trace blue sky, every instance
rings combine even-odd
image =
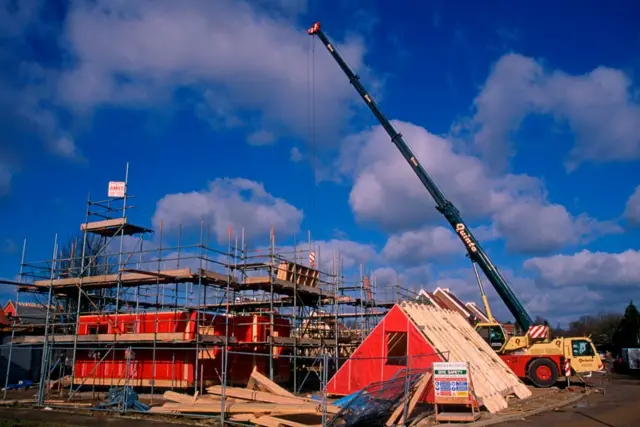
[[[640,299],[640,110],[640,30],[636,22],[640,7],[633,2],[519,2],[419,2],[296,1],[266,0],[245,3],[237,1],[46,2],[3,0],[0,11],[0,216],[0,277],[13,278],[18,273],[22,240],[28,240],[27,260],[50,258],[55,232],[64,240],[78,233],[89,191],[97,198],[105,197],[107,181],[123,179],[126,162],[130,162],[130,191],[136,194],[133,222],[156,227],[162,219],[167,241],[174,241],[179,223],[193,239],[203,217],[221,246],[226,245],[228,226],[243,228],[250,246],[266,246],[271,225],[280,245],[305,240],[309,229],[327,264],[330,254],[339,253],[348,273],[362,265],[374,274],[379,287],[399,281],[409,286],[448,287],[468,301],[479,297],[462,244],[453,236],[429,197],[319,41],[306,36],[306,28],[318,19],[449,198],[455,203],[532,314],[562,321],[603,310],[621,310],[630,299]],[[492,296],[494,311],[506,318],[504,306]]]

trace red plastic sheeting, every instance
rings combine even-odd
[[[101,315],[92,315],[80,316],[77,335],[108,334],[176,333],[183,333],[183,340],[195,340],[195,328],[198,312],[176,311],[170,312],[159,312],[129,313]],[[265,342],[270,334],[270,326],[269,317],[265,315],[245,315],[241,316],[229,316],[229,335],[235,337],[238,342]],[[201,333],[219,336],[224,336],[227,328],[225,315],[200,314]],[[283,337],[290,337],[290,324],[288,320],[277,316],[274,320],[276,336]]]
[[[195,335],[198,312],[174,311],[156,313],[152,312],[99,315],[80,316],[78,335],[109,334],[119,335],[163,333],[182,333],[182,342],[174,349],[167,349],[171,342],[159,342],[160,349],[153,350],[148,343],[132,341],[133,354],[122,348],[110,352],[106,349],[78,351],[75,366],[75,376],[78,382],[99,385],[129,384],[143,386],[155,385],[159,387],[183,387],[192,386],[196,379],[206,385],[220,383],[222,372],[222,348],[210,346],[199,349],[199,359],[196,367]],[[230,316],[227,323],[227,316],[200,313],[200,333],[207,335],[224,336],[228,326],[229,335],[236,338],[238,345],[229,348],[229,359],[227,365],[227,382],[234,384],[243,384],[247,382],[255,365],[261,373],[269,374],[269,346],[264,344],[272,334],[268,315],[252,315]],[[283,347],[274,347],[274,381],[279,382],[288,382],[291,372],[291,358],[278,356],[287,354]],[[290,337],[290,323],[286,318],[276,317],[274,321],[275,336]]]
[[[347,395],[355,392],[363,388],[372,382],[386,381],[392,378],[402,368],[419,369],[432,368],[432,364],[443,360],[431,346],[423,335],[399,306],[395,305],[367,337],[352,355],[336,373],[327,385],[328,393],[336,395]],[[407,364],[403,366],[394,364],[392,360],[387,360],[388,350],[388,334],[395,332],[407,332]],[[425,400],[430,401],[434,400],[431,391]]]
[[[131,354],[126,350],[113,350],[107,354],[107,349],[99,351],[77,351],[75,375],[78,382],[84,382],[88,385],[101,385],[105,386],[129,384],[137,386],[150,386],[152,381],[159,387],[189,387],[195,384],[195,349],[156,350],[154,363],[153,349],[133,349]],[[246,384],[254,367],[257,366],[259,371],[268,376],[269,368],[269,359],[263,355],[229,353],[227,372],[227,381],[231,384]],[[222,352],[220,348],[199,351],[201,358],[198,363],[198,384],[202,381],[205,386],[221,383],[222,369]],[[274,358],[274,381],[285,382],[289,380],[291,367],[290,358]],[[242,347],[232,349],[238,352],[250,353],[254,347]]]

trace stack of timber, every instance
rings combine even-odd
[[[150,413],[173,414],[205,414],[212,415],[224,413],[227,420],[238,422],[249,422],[259,426],[272,427],[285,426],[294,427],[321,426],[323,405],[321,401],[295,396],[260,373],[254,368],[246,388],[214,386],[207,388],[207,394],[194,396],[168,391],[164,393],[164,399],[169,401],[160,406],[150,408]],[[326,413],[328,420],[340,412],[340,408],[326,403]]]
[[[459,313],[421,304],[409,302],[403,302],[400,307],[414,323],[433,348],[441,352],[448,352],[448,362],[469,362],[473,376],[475,392],[482,403],[490,412],[495,413],[508,407],[506,396],[514,394],[521,399],[531,397],[531,392],[495,352]]]

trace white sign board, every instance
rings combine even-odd
[[[125,196],[125,186],[126,188],[125,182],[119,182],[111,181],[110,183],[109,181],[108,193],[108,197],[120,198],[124,198]]]
[[[628,369],[633,370],[640,370],[640,348],[626,348],[628,349],[623,349],[622,354],[623,361],[626,362]]]
[[[469,366],[467,362],[434,362],[433,366],[436,403],[458,403],[455,401],[462,401],[462,403],[469,400]]]

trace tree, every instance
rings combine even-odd
[[[611,347],[614,333],[622,318],[621,314],[602,312],[596,315],[589,315],[581,316],[580,318],[569,323],[568,328],[561,328],[559,324],[553,331],[554,336],[572,337],[583,336],[590,336],[597,347],[606,349]]]
[[[633,347],[640,345],[640,314],[632,300],[626,309],[623,317],[615,331],[613,337],[613,346],[616,351],[620,351],[622,348]]]
[[[82,234],[69,238],[66,243],[61,245],[58,253],[56,269],[59,278],[65,278],[114,274],[118,268],[106,245],[106,239],[100,236],[92,234],[87,234],[86,241]],[[80,308],[80,312],[95,311],[96,307],[103,309],[106,305],[111,304],[111,299],[105,299],[113,291],[109,289],[87,290],[84,292],[91,298],[91,302],[83,295]],[[65,308],[65,312],[69,315],[68,320],[72,321],[75,316],[78,300],[77,295],[70,294],[58,300]]]
[[[534,324],[537,325],[539,325],[548,324],[548,323],[547,319],[541,316],[536,316],[534,320]]]
[[[58,270],[63,277],[69,277],[92,276],[116,273],[117,269],[113,262],[107,248],[103,248],[106,244],[105,239],[97,235],[91,234],[87,234],[83,249],[83,235],[70,238],[60,249],[58,259]]]

